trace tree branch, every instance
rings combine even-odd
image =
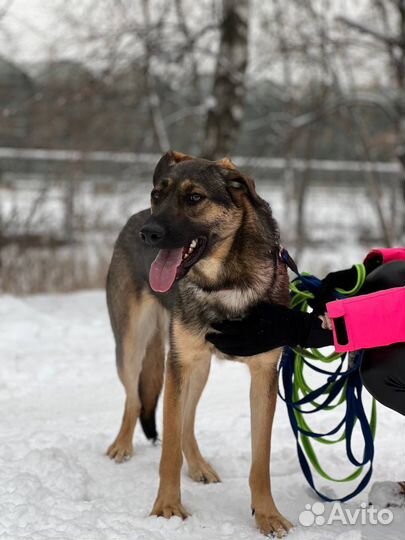
[[[393,36],[386,35],[382,33],[370,28],[363,25],[357,22],[342,16],[336,17],[336,21],[341,23],[364,34],[368,35],[381,42],[392,47],[398,47],[405,50],[405,42]]]
[[[11,7],[14,2],[14,0],[6,0],[5,4],[0,10],[0,20],[2,20],[7,14]]]

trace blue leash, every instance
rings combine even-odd
[[[365,489],[371,478],[373,469],[375,421],[375,403],[373,402],[372,418],[370,423],[365,412],[362,400],[362,383],[360,375],[360,368],[362,357],[362,350],[355,353],[352,365],[345,370],[343,368],[347,356],[341,357],[339,365],[334,372],[330,372],[315,365],[307,360],[303,359],[304,364],[318,373],[328,376],[327,382],[310,392],[300,399],[294,401],[294,392],[296,351],[289,347],[285,347],[279,367],[279,373],[284,389],[284,396],[279,392],[280,397],[285,401],[291,426],[295,437],[299,462],[307,482],[319,497],[328,502],[338,501],[345,502],[356,496]],[[347,458],[355,468],[360,469],[368,465],[368,470],[354,490],[343,497],[332,498],[319,491],[315,484],[310,464],[302,444],[302,437],[315,441],[338,433],[343,428],[345,432]],[[345,391],[345,413],[335,427],[326,433],[317,433],[303,428],[299,423],[297,416],[305,414],[312,414],[328,407],[341,393]],[[282,249],[280,253],[280,259],[298,275],[300,289],[316,294],[321,284],[320,280],[314,276],[300,274],[296,265],[286,250]],[[353,450],[353,437],[354,427],[358,421],[364,442],[364,449],[362,459],[358,460],[355,456]],[[302,406],[309,403],[313,404],[321,395],[328,395],[322,403],[314,405],[312,409],[303,409]],[[337,299],[344,296],[336,293]],[[357,477],[357,473],[351,476]],[[295,309],[300,309],[298,305]]]

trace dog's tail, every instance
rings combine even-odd
[[[157,331],[147,348],[139,380],[139,395],[141,403],[140,422],[146,437],[154,441],[158,438],[155,416],[158,401],[161,391],[163,383],[165,351],[164,350],[164,337],[160,331]]]

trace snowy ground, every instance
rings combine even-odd
[[[123,404],[123,393],[115,373],[112,338],[108,323],[103,293],[98,291],[67,295],[35,296],[19,299],[8,296],[0,297],[0,539],[5,540],[29,539],[98,540],[258,540],[262,537],[256,530],[251,516],[247,481],[250,459],[250,440],[248,394],[249,378],[245,366],[215,361],[208,384],[199,407],[197,433],[203,452],[222,477],[223,483],[214,485],[195,484],[183,473],[183,502],[194,515],[184,522],[148,516],[157,488],[160,447],[149,444],[138,429],[136,435],[136,454],[131,461],[118,466],[103,455],[119,426]],[[295,524],[307,504],[316,500],[307,486],[298,464],[293,439],[282,401],[275,420],[272,466],[273,492],[280,509]],[[382,407],[380,412],[374,480],[405,479],[405,420]],[[394,511],[394,521],[389,526],[331,525],[307,527],[297,526],[290,539],[398,539],[403,536],[405,514],[405,509]],[[334,475],[344,471],[344,449],[340,453],[330,454],[326,467]],[[347,505],[353,511],[368,499],[365,493]]]

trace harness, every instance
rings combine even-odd
[[[362,358],[362,351],[351,353],[333,353],[326,355],[317,349],[308,349],[285,347],[279,367],[279,377],[283,391],[283,395],[279,389],[280,396],[286,404],[290,422],[295,438],[299,462],[307,481],[316,494],[324,500],[345,502],[359,494],[369,483],[373,471],[374,441],[377,420],[375,400],[373,398],[369,420],[364,409],[362,398],[362,383],[359,370]],[[298,277],[290,283],[291,301],[291,308],[307,312],[309,300],[315,297],[321,284],[319,279],[311,275],[299,272],[296,264],[285,249],[281,247],[279,257]],[[347,459],[355,471],[344,477],[339,478],[327,473],[317,457],[315,449],[316,443],[327,445],[345,444]],[[335,497],[322,491],[316,487],[313,471],[327,481],[341,483],[350,482],[360,479],[354,489],[342,497]],[[309,416],[321,411],[341,410],[340,419],[336,425],[324,432],[317,432],[309,426]],[[364,284],[367,273],[363,264],[356,265],[358,276],[356,285],[351,291],[335,290],[335,298],[342,298],[356,294]],[[355,456],[353,444],[355,426],[359,428],[363,443],[363,449],[361,458]],[[306,381],[314,378],[315,373],[323,382],[314,388]],[[308,371],[312,372],[310,378],[305,375]]]

